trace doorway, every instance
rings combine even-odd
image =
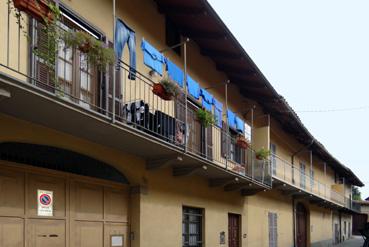
[[[306,247],[307,245],[307,211],[304,205],[300,203],[298,203],[296,207],[296,231],[297,243],[297,247]]]
[[[228,231],[229,229],[228,236],[228,246],[231,247],[240,247],[240,220],[241,216],[237,214],[228,214]]]

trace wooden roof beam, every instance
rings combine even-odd
[[[184,6],[172,4],[158,4],[158,7],[159,13],[163,14],[178,15],[207,15],[207,13],[203,7],[198,7]]]

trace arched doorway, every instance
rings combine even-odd
[[[0,246],[19,247],[17,246],[42,247],[56,246],[60,247],[73,246],[94,246],[98,247],[111,246],[113,242],[119,244],[115,246],[128,246],[128,208],[129,194],[128,181],[122,173],[110,165],[80,153],[56,147],[24,143],[6,142],[0,144],[0,228],[3,234],[0,238]]]
[[[306,247],[307,245],[307,211],[304,205],[300,203],[298,203],[296,207],[296,233],[297,247]]]

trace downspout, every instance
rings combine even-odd
[[[316,139],[312,139],[310,144],[309,144],[305,146],[304,146],[297,151],[292,154],[291,157],[291,163],[294,164],[294,159],[296,155],[300,153],[304,150],[308,148],[314,144],[315,140]]]
[[[296,219],[295,204],[295,199],[292,195],[292,208],[293,216],[292,214],[293,222],[293,246],[296,247],[297,240],[296,225]]]
[[[342,219],[341,211],[339,211],[339,238],[340,236],[339,243],[343,242],[342,241],[342,221],[341,223]]]

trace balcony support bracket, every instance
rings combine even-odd
[[[167,167],[170,165],[180,162],[183,160],[182,156],[176,155],[170,155],[172,156],[167,156],[163,157],[155,158],[147,160],[146,165],[146,169],[148,170],[152,170]]]

